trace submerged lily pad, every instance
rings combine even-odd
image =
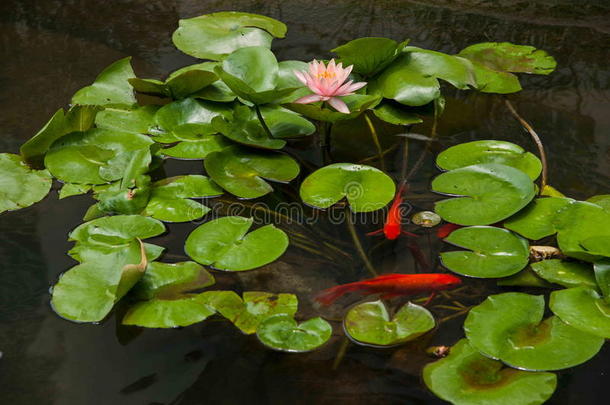
[[[344,319],[344,328],[348,336],[357,343],[366,345],[383,346],[390,346],[406,342],[415,339],[435,327],[435,320],[429,311],[423,307],[410,302],[401,307],[395,315],[391,318],[383,301],[377,300],[356,305],[349,310]]]
[[[132,292],[133,296],[143,300],[133,305],[124,316],[122,323],[128,325],[134,325],[152,328],[169,328],[190,325],[199,322],[216,313],[215,309],[204,302],[200,294],[191,293],[192,291],[204,288],[214,284],[214,278],[200,265],[194,262],[168,263],[153,262],[149,264],[146,272],[135,286]]]
[[[47,170],[33,170],[28,167],[19,155],[4,153],[0,155],[0,212],[15,210],[29,206],[43,199],[48,193],[52,184],[52,178]]]
[[[277,314],[266,318],[260,322],[256,330],[257,337],[263,344],[272,349],[280,351],[299,353],[311,351],[323,345],[332,336],[332,326],[325,320],[319,317],[310,319],[299,324],[289,314]]]
[[[550,307],[554,314],[573,327],[584,332],[603,338],[610,339],[610,303],[601,296],[595,289],[584,286],[577,287],[555,291],[551,294],[550,301]]]
[[[288,238],[284,232],[272,225],[267,225],[246,234],[253,223],[253,219],[235,216],[230,216],[216,219],[201,225],[188,236],[185,246],[186,253],[196,261],[205,265],[209,265],[219,270],[236,271],[250,270],[271,263],[282,255],[288,246]]]
[[[506,228],[518,233],[527,238],[533,240],[538,240],[556,233],[555,219],[558,213],[575,201],[571,199],[559,197],[547,197],[545,198],[538,198],[533,201],[524,209],[508,219],[503,223]]]
[[[348,163],[335,163],[317,170],[308,176],[301,184],[300,195],[304,203],[317,208],[325,209],[346,198],[353,212],[369,212],[383,208],[393,197],[396,190],[393,180],[383,172],[373,167]]]
[[[132,87],[127,80],[136,77],[130,63],[131,58],[127,57],[116,62],[104,69],[96,79],[92,85],[83,88],[76,92],[72,98],[72,104],[77,105],[121,105],[130,106],[136,104],[136,99]]]
[[[281,38],[285,36],[287,29],[284,23],[262,15],[230,11],[209,14],[179,21],[179,27],[174,33],[172,38],[176,47],[186,54],[203,59],[220,60],[224,56],[229,54],[240,48],[254,46],[263,46],[269,48],[273,37]]]
[[[463,197],[441,200],[435,204],[435,210],[445,221],[461,225],[488,225],[506,219],[526,206],[535,197],[535,187],[530,178],[523,172],[512,167],[494,163],[486,163],[469,166],[449,171],[438,176],[432,181],[432,188],[435,192]]]
[[[456,405],[486,405],[492,403],[496,405],[536,405],[544,403],[553,393],[556,387],[557,379],[555,374],[546,372],[529,372],[505,367],[501,362],[487,358],[470,345],[467,339],[462,339],[452,347],[450,353],[447,357],[426,365],[423,371],[424,382],[429,389],[439,397]]]
[[[211,197],[221,195],[223,191],[206,177],[198,175],[187,175],[163,179],[153,184],[150,199],[145,209],[145,214],[157,219],[168,222],[182,222],[191,221],[202,217],[210,211],[210,208],[190,198],[196,198]]]
[[[239,197],[248,199],[260,197],[274,190],[264,179],[279,182],[289,182],[299,174],[299,166],[292,158],[287,155],[280,153],[252,150],[237,146],[232,146],[208,155],[204,162],[205,168],[210,177],[225,190]]]
[[[459,247],[471,250],[442,252],[441,257],[443,265],[452,271],[465,276],[488,278],[505,277],[515,274],[527,266],[529,259],[529,246],[526,240],[505,229],[493,227],[479,226],[456,229],[444,241]]]
[[[584,286],[592,288],[596,288],[596,283],[591,266],[583,263],[563,261],[558,259],[550,259],[531,264],[531,267],[538,276],[552,283],[558,284],[568,288],[571,287]]]
[[[534,181],[540,174],[542,169],[542,165],[540,161],[536,156],[517,145],[509,142],[493,140],[482,140],[459,144],[451,147],[442,152],[437,156],[436,163],[441,169],[448,170],[452,170],[476,164],[491,163],[495,163],[513,167],[524,172]]]
[[[536,296],[520,293],[505,293],[490,296],[481,304],[470,310],[464,325],[464,329],[471,344],[483,354],[517,368],[529,370],[557,370],[572,367],[585,362],[595,355],[604,343],[603,339],[575,328],[563,322],[560,318],[555,316],[542,320],[544,312],[544,296]]]
[[[608,249],[607,245],[610,240],[610,213],[600,206],[592,203],[578,201],[568,206],[567,208],[560,211],[556,218],[557,240],[561,251],[568,256],[582,260],[592,262],[597,261],[608,254]]]

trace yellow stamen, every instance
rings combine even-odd
[[[336,76],[336,75],[333,71],[332,73],[327,71],[323,71],[323,72],[317,74],[317,78],[326,78],[324,79],[335,78]]]

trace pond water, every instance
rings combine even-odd
[[[222,10],[237,10],[267,15],[285,22],[289,28],[287,39],[273,43],[279,59],[310,59],[330,56],[327,50],[360,36],[384,36],[399,40],[410,38],[413,45],[453,53],[470,44],[485,41],[508,41],[542,48],[557,58],[558,70],[550,76],[525,77],[522,81],[525,90],[511,97],[517,109],[529,120],[545,141],[550,161],[550,184],[574,198],[584,198],[610,190],[610,71],[607,66],[610,43],[610,8],[604,0],[479,1],[385,0],[302,1],[210,0],[120,0],[109,2],[78,0],[3,0],[0,5],[0,102],[0,151],[15,153],[76,90],[90,83],[103,67],[129,54],[140,77],[158,77],[194,61],[174,48],[170,39],[179,19]],[[75,264],[65,253],[71,246],[65,235],[78,225],[92,198],[80,196],[57,202],[57,191],[35,206],[0,216],[0,402],[7,404],[182,404],[430,404],[443,403],[426,390],[420,379],[422,365],[431,360],[423,352],[424,346],[455,343],[462,335],[463,316],[447,322],[417,343],[384,350],[350,346],[335,371],[332,366],[344,338],[340,324],[335,322],[333,339],[322,349],[306,354],[279,354],[266,349],[253,337],[243,335],[226,321],[212,320],[178,330],[143,330],[120,326],[113,315],[100,325],[80,325],[60,319],[49,307],[49,288],[62,272]],[[316,242],[326,242],[339,249],[315,248],[324,254],[311,254],[293,245],[280,260],[262,269],[237,275],[218,275],[219,288],[297,293],[303,319],[320,313],[310,298],[323,288],[367,277],[366,270],[355,251],[345,224],[334,224],[324,215],[313,228],[304,230],[300,224],[279,224],[283,229],[307,233]],[[433,147],[433,153],[456,143],[478,139],[510,140],[532,150],[533,146],[497,96],[448,91],[447,109],[439,124],[440,144]],[[559,374],[558,388],[548,404],[607,404],[600,394],[608,380],[610,351],[607,345],[593,360]],[[415,265],[404,240],[380,243],[380,238],[362,239],[379,272],[411,272]],[[338,127],[333,140],[333,155],[337,161],[359,161],[376,153],[365,129]],[[430,153],[411,183],[409,198],[416,211],[430,208],[437,197],[428,191],[431,178],[437,173]],[[190,223],[171,226],[171,233],[152,242],[169,247],[167,261],[182,260],[184,238],[197,224]],[[503,291],[492,283],[468,281],[470,289],[481,293],[462,298],[465,305],[477,304],[489,293]],[[166,169],[167,175],[201,172],[201,162],[171,162]],[[432,235],[420,241],[426,255],[435,258],[442,244]],[[269,203],[291,199],[295,188],[289,184],[264,200]],[[386,161],[391,173],[399,173],[400,152],[389,152]],[[387,149],[395,142],[391,129],[381,128],[382,144]],[[305,151],[308,143],[295,143],[291,151],[317,164]],[[415,141],[410,151],[413,163],[424,151]],[[375,228],[375,224],[360,224],[361,235]],[[337,308],[321,312],[330,318],[337,316]],[[419,125],[412,131],[426,134],[429,128]]]

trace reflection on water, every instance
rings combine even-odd
[[[526,77],[522,81],[526,90],[512,97],[516,106],[544,138],[549,152],[551,184],[572,196],[583,198],[609,189],[610,74],[606,64],[610,44],[609,7],[604,0],[481,1],[381,0],[308,1],[274,1],[126,0],[107,2],[76,0],[4,0],[0,5],[0,109],[0,150],[14,152],[79,88],[89,83],[105,65],[130,54],[139,76],[158,77],[193,60],[174,49],[170,39],[178,19],[221,10],[240,10],[268,15],[286,22],[289,28],[288,38],[274,45],[280,59],[305,59],[329,56],[328,49],[359,36],[385,36],[400,40],[411,37],[412,44],[453,53],[474,42],[504,40],[543,48],[558,59],[558,70],[549,77]],[[74,197],[58,203],[55,193],[36,206],[0,216],[0,352],[0,402],[21,404],[285,404],[348,404],[441,403],[421,386],[419,373],[425,358],[421,344],[451,344],[461,336],[461,318],[448,322],[427,340],[385,351],[351,347],[337,371],[330,370],[343,336],[337,325],[334,339],[323,349],[309,354],[287,355],[270,352],[222,321],[210,321],[184,329],[165,331],[117,328],[114,316],[101,325],[78,325],[61,320],[48,308],[48,286],[74,262],[64,254],[70,247],[65,235],[78,224],[90,201],[88,197]],[[292,247],[280,261],[258,271],[218,276],[220,286],[240,290],[268,290],[299,294],[300,312],[305,318],[317,313],[309,297],[324,287],[366,276],[350,242],[346,227],[321,223],[322,239],[346,249],[347,256],[328,260]],[[471,139],[493,138],[513,141],[531,148],[530,141],[506,111],[499,97],[449,91],[448,106],[439,127],[443,147]],[[560,374],[559,388],[550,403],[564,404],[603,403],[596,394],[605,380],[610,353],[607,347],[589,363]],[[380,239],[367,239],[366,244],[377,267],[384,271],[408,271],[415,265],[403,242],[379,244]],[[333,153],[340,158],[354,161],[375,154],[367,134],[351,128],[337,128]],[[436,172],[429,158],[413,184],[411,198],[417,210],[431,208],[429,181]],[[181,223],[159,242],[179,256],[185,236],[195,225]],[[168,175],[202,170],[198,162],[177,162],[167,167]],[[392,146],[391,128],[379,130],[385,147]],[[473,288],[489,288],[488,283],[472,283]],[[389,154],[388,162],[398,162],[398,154]],[[413,145],[413,157],[421,153],[421,147]],[[413,130],[426,134],[426,125]],[[432,251],[441,246],[432,239]],[[269,200],[287,195],[279,192]]]

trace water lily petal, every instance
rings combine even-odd
[[[306,75],[306,73],[299,71],[295,70],[293,72],[298,79],[305,85],[308,85],[308,81],[305,75]]]
[[[299,98],[298,100],[294,101],[294,103],[305,104],[311,103],[319,101],[322,101],[326,98],[322,96],[317,94],[312,94]]]
[[[346,104],[340,99],[336,97],[331,97],[328,101],[329,104],[338,111],[342,113],[349,114],[350,112]]]

